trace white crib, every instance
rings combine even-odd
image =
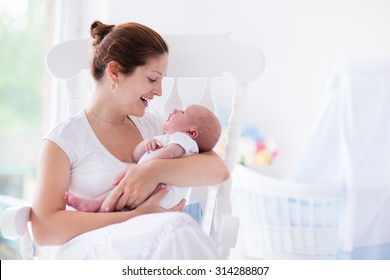
[[[302,158],[298,163],[288,180],[280,180],[267,177],[241,166],[236,167],[233,174],[233,213],[241,218],[239,242],[243,240],[242,253],[246,258],[273,259],[390,259],[390,185],[390,145],[390,57],[375,58],[342,63],[337,69],[329,86],[318,121],[310,138]]]
[[[343,208],[343,194],[341,188],[333,186],[322,186],[311,184],[304,184],[272,178],[261,174],[241,165],[237,165],[233,173],[233,184],[232,193],[233,213],[240,218],[240,229],[238,243],[240,250],[239,254],[244,258],[255,259],[337,259],[341,229],[340,214]]]

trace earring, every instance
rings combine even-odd
[[[112,93],[116,92],[118,85],[116,82],[112,82],[111,87],[111,91]]]

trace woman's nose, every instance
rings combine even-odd
[[[161,82],[159,83],[157,83],[153,90],[153,93],[158,96],[162,96],[162,86]]]

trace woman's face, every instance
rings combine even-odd
[[[122,100],[125,107],[129,115],[140,117],[145,114],[145,110],[154,97],[162,95],[162,80],[166,75],[168,63],[168,54],[164,54],[156,58],[150,58],[146,65],[137,67],[132,74],[124,77],[124,81],[120,84],[121,88],[121,93],[127,98]]]

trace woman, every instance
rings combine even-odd
[[[136,23],[127,23],[116,26],[95,21],[91,26],[94,52],[91,68],[92,75],[96,81],[96,91],[90,103],[84,111],[57,125],[47,136],[43,142],[38,166],[37,181],[37,189],[33,204],[32,218],[32,228],[35,240],[40,245],[60,245],[57,258],[127,259],[148,258],[202,259],[217,258],[215,244],[203,232],[199,226],[181,211],[184,201],[174,208],[166,210],[159,206],[159,201],[164,197],[166,190],[162,189],[154,195],[150,195],[160,183],[189,186],[218,184],[228,178],[228,172],[222,160],[213,152],[209,152],[173,160],[156,160],[140,165],[133,164],[132,157],[134,148],[143,140],[162,133],[162,118],[144,111],[153,98],[162,94],[161,81],[166,74],[168,61],[168,47],[159,34],[147,27]],[[110,197],[110,207],[118,212],[106,213],[90,213],[75,211],[66,211],[64,195],[67,191],[86,198],[96,197],[114,187]],[[131,211],[119,211],[126,207]],[[196,248],[190,246],[197,242]]]

